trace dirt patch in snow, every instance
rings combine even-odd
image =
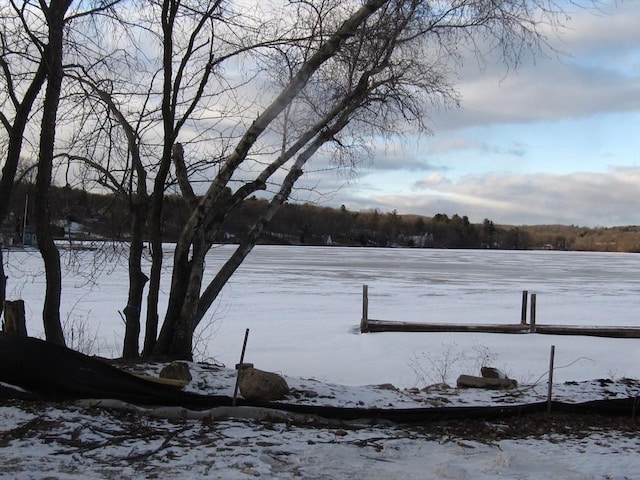
[[[613,417],[593,415],[552,413],[537,413],[511,417],[505,419],[488,421],[474,420],[438,422],[427,426],[419,427],[424,431],[429,432],[439,438],[447,437],[485,442],[494,442],[507,439],[520,439],[531,438],[546,439],[554,443],[559,437],[584,438],[596,432],[602,433],[611,432],[625,436],[636,437],[640,431],[640,421],[625,417]]]

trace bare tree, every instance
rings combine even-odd
[[[126,308],[124,308],[125,322],[125,333],[123,351],[123,358],[137,358],[139,353],[140,319],[145,286],[149,279],[142,269],[142,259],[144,247],[144,232],[150,200],[147,187],[147,171],[143,162],[139,141],[140,133],[140,123],[132,124],[127,120],[110,93],[102,89],[95,83],[89,80],[89,76],[85,72],[76,79],[78,83],[88,88],[86,97],[95,97],[97,103],[102,103],[106,108],[106,118],[113,117],[113,124],[106,128],[103,122],[98,129],[93,131],[94,137],[90,144],[95,146],[95,141],[106,134],[110,144],[118,130],[123,131],[126,156],[125,166],[120,169],[121,176],[117,176],[116,169],[112,168],[108,161],[101,163],[95,157],[95,150],[92,158],[85,156],[69,155],[67,160],[87,166],[99,175],[100,184],[128,200],[129,211],[131,215],[128,261],[129,283]],[[103,148],[103,152],[108,152],[111,160],[118,149],[112,144]],[[95,114],[95,110],[90,110],[90,118]]]
[[[144,355],[191,358],[193,332],[224,286],[249,253],[279,208],[289,199],[313,160],[331,158],[349,168],[365,152],[368,139],[399,134],[404,129],[428,130],[427,118],[432,107],[459,105],[452,78],[465,49],[481,57],[483,49],[498,50],[509,64],[516,66],[524,54],[545,45],[544,29],[559,26],[561,10],[550,0],[466,0],[437,2],[426,0],[372,0],[348,2],[337,0],[303,0],[281,3],[227,3],[220,0],[161,0],[153,2],[128,2],[119,15],[121,51],[135,50],[136,55],[112,70],[94,70],[87,64],[75,68],[74,78],[94,106],[87,109],[81,130],[89,125],[105,139],[102,147],[69,158],[82,158],[84,164],[94,166],[100,179],[131,199],[133,218],[129,263],[130,276],[124,356],[137,357],[143,294],[147,278],[141,266],[143,228],[151,245]],[[162,215],[166,191],[177,188],[192,208],[175,247],[167,309],[159,336],[160,284],[163,270]],[[205,256],[225,231],[227,219],[249,198],[257,193],[269,199],[267,207],[240,240],[237,248],[209,282],[205,282]],[[110,142],[116,125],[125,140],[121,146]],[[111,153],[120,150],[121,167],[113,168]],[[206,180],[206,192],[199,189],[198,181]]]
[[[129,260],[130,285],[127,304],[125,308],[126,328],[123,355],[130,358],[138,356],[143,291],[148,280],[146,330],[143,350],[150,354],[157,338],[159,294],[163,263],[162,212],[166,190],[176,183],[194,202],[195,195],[187,179],[212,168],[219,154],[208,148],[213,159],[184,161],[184,152],[177,140],[181,134],[189,140],[190,147],[218,137],[216,149],[223,152],[231,137],[215,127],[242,111],[242,102],[230,102],[229,95],[244,84],[243,78],[234,83],[219,75],[220,65],[245,52],[268,44],[281,42],[285,31],[265,40],[256,27],[260,21],[244,22],[244,36],[238,37],[235,29],[238,25],[233,13],[224,13],[220,0],[167,1],[130,3],[122,14],[109,18],[109,24],[127,43],[112,68],[94,68],[91,61],[80,62],[67,74],[81,87],[86,104],[82,108],[82,120],[77,123],[76,141],[66,156],[67,161],[81,164],[92,169],[99,184],[128,197],[132,218]],[[142,270],[143,238],[150,240],[151,267],[148,277]],[[116,124],[123,135],[123,142],[112,141]],[[156,56],[150,55],[147,50],[150,44],[160,45]],[[148,45],[138,45],[141,37]],[[120,159],[117,167],[114,162],[115,157]]]
[[[162,330],[154,354],[190,359],[193,331],[230,277],[250,252],[273,215],[290,196],[306,165],[322,149],[330,149],[336,156],[349,151],[348,143],[368,134],[385,134],[404,124],[415,124],[423,128],[432,103],[457,104],[457,97],[451,83],[450,70],[460,56],[460,45],[479,51],[483,43],[500,50],[505,60],[517,65],[523,54],[544,44],[543,27],[558,25],[554,2],[521,0],[498,2],[487,0],[450,2],[369,0],[359,7],[328,2],[298,2],[310,14],[302,25],[310,33],[298,36],[307,40],[276,51],[277,63],[270,63],[268,71],[279,71],[286,76],[281,89],[247,129],[233,151],[225,157],[217,174],[187,221],[176,247],[169,303]],[[267,208],[210,283],[203,285],[204,260],[228,214],[249,196],[260,190],[273,192]],[[271,160],[255,162],[257,151],[277,130],[282,136],[282,149]],[[230,186],[238,185],[229,198],[225,193]],[[242,178],[248,171],[257,173],[250,179]]]
[[[58,110],[62,90],[65,29],[75,19],[96,14],[109,8],[120,0],[87,2],[78,2],[78,9],[72,9],[73,0],[19,1],[11,1],[9,6],[3,7],[2,16],[7,19],[5,27],[0,36],[2,50],[0,60],[4,83],[9,101],[3,101],[3,109],[0,118],[8,135],[7,153],[2,175],[0,196],[3,200],[0,209],[0,220],[4,220],[12,191],[17,167],[22,151],[25,131],[36,101],[45,82],[46,86],[43,96],[39,132],[33,143],[37,143],[36,208],[36,226],[39,248],[45,264],[46,290],[43,312],[43,322],[47,340],[61,344],[65,344],[60,319],[61,274],[59,254],[52,235],[50,225],[49,195],[52,182]],[[6,278],[2,269],[0,284],[1,296],[4,301],[6,287]],[[10,107],[5,114],[5,107]]]
[[[47,81],[43,102],[43,111],[40,130],[38,165],[35,190],[36,212],[36,232],[38,239],[38,247],[45,264],[46,289],[43,313],[43,322],[47,340],[61,345],[65,344],[60,317],[60,301],[62,286],[59,252],[54,242],[50,224],[51,218],[49,203],[50,188],[52,180],[57,113],[62,89],[63,73],[62,65],[64,29],[67,11],[71,4],[71,0],[51,0],[49,5],[42,3],[43,14],[48,26],[48,36],[46,46],[42,47],[44,63],[46,65]]]
[[[25,8],[20,9],[16,4],[0,6],[0,49],[0,64],[3,95],[1,97],[0,121],[6,134],[3,138],[5,156],[0,183],[0,225],[4,222],[8,215],[13,190],[28,122],[41,89],[46,79],[46,68],[40,52],[33,43],[27,29],[28,15]],[[0,314],[2,312],[6,295],[6,284],[7,278],[4,271],[4,262],[0,248]]]

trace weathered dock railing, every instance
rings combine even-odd
[[[522,296],[521,321],[517,324],[475,324],[453,323],[432,323],[380,320],[369,318],[369,301],[368,286],[363,284],[362,307],[362,315],[360,326],[360,333],[391,332],[466,332],[489,333],[531,333],[561,335],[574,335],[619,338],[640,338],[640,327],[626,326],[584,326],[539,324],[536,320],[537,295],[524,290]],[[529,310],[529,322],[527,322],[527,310]]]

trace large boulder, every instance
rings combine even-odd
[[[241,395],[247,400],[256,401],[273,401],[282,399],[289,394],[289,387],[285,379],[281,376],[275,373],[260,370],[252,367],[242,368],[239,373],[239,387]]]

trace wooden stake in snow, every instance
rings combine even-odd
[[[360,332],[365,333],[369,332],[368,321],[368,285],[363,285],[362,312],[362,316],[360,326]]]
[[[527,317],[527,310],[528,296],[528,292],[529,291],[525,290],[522,293],[522,299],[521,320],[521,325],[526,325]]]
[[[530,333],[535,333],[536,331],[536,304],[537,296],[535,293],[531,293],[530,315]]]
[[[243,367],[245,353],[250,329],[248,327],[245,332],[244,340],[239,364],[236,366],[237,374],[232,403],[232,406],[236,406],[237,400],[237,396],[239,387],[239,383],[241,371]]]
[[[548,381],[547,404],[547,412],[551,412],[551,403],[552,393],[553,377],[554,361],[555,351],[555,347],[553,344],[550,351],[549,372]]]

